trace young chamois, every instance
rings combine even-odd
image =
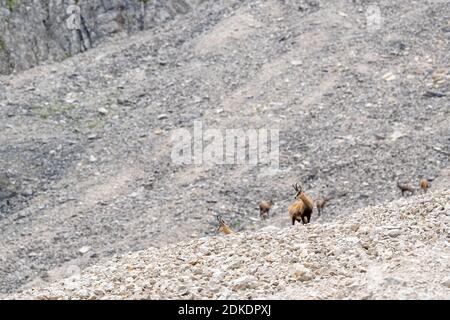
[[[323,211],[323,210],[325,206],[328,201],[332,200],[332,197],[318,197],[316,200],[316,206],[318,210],[318,216],[320,216]]]
[[[412,195],[413,195],[415,191],[414,188],[408,185],[402,184],[399,182],[397,182],[397,186],[401,191],[403,197],[405,194],[405,192],[409,192],[411,196]]]
[[[421,179],[420,180],[420,187],[423,191],[425,194],[430,186],[429,183],[429,181],[427,179],[423,178]]]
[[[309,223],[313,209],[313,200],[303,192],[302,188],[300,188],[297,183],[293,186],[296,192],[295,202],[289,206],[288,211],[290,217],[294,226],[295,221],[301,222],[305,224]]]
[[[274,203],[272,200],[266,201],[264,200],[259,203],[260,215],[261,218],[264,219],[268,218],[270,209],[271,209]]]
[[[230,228],[220,216],[217,216],[217,219],[219,223],[219,225],[217,229],[217,232],[220,232],[226,235],[229,234],[233,233],[232,229]]]

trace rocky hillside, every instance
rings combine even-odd
[[[97,46],[105,40],[112,36],[125,36],[163,24],[177,15],[188,12],[196,1],[182,0],[134,0],[130,1],[106,0],[45,0],[41,1],[25,0],[0,0],[0,74],[6,74],[16,71],[22,71],[46,61],[61,61],[73,55],[90,49]]]
[[[287,227],[286,212],[295,194],[291,184],[299,182],[311,197],[333,196],[321,218],[313,212],[311,229],[322,228],[365,207],[395,200],[402,196],[396,185],[398,180],[417,189],[420,176],[432,180],[430,190],[443,190],[448,181],[450,146],[450,1],[370,0],[204,0],[190,3],[190,10],[175,9],[177,1],[148,1],[146,6],[177,12],[151,28],[140,30],[136,8],[123,13],[123,20],[133,30],[126,36],[104,37],[92,48],[60,61],[44,63],[25,71],[0,76],[0,293],[13,294],[38,283],[53,282],[77,270],[108,261],[115,255],[180,243],[215,234],[216,216],[221,215],[239,233],[260,230],[266,226]],[[207,130],[279,128],[279,170],[261,164],[179,165],[172,158],[174,129],[184,128],[192,133],[195,121],[200,121]],[[2,15],[9,15],[8,35],[17,39],[4,39],[7,47],[21,44],[22,49],[8,50],[8,55],[33,55],[28,46],[51,50],[59,57],[65,53],[67,42],[46,45],[45,39],[34,35],[41,32],[65,32],[61,21],[52,26],[19,23],[23,12],[32,13],[37,7],[24,5],[42,3],[38,18],[51,17],[61,1],[2,0]],[[134,1],[79,1],[98,6],[83,13],[87,25],[98,26],[97,35],[103,30],[113,30],[117,24],[108,21],[116,16],[116,3],[138,3]],[[268,221],[259,220],[258,202],[264,199],[275,201]],[[32,61],[23,68],[35,65],[37,60],[19,58],[7,61]],[[18,6],[5,12],[5,3],[14,3]],[[162,4],[173,3],[172,11]]]
[[[331,222],[280,228],[266,227],[256,232],[241,232],[225,236],[207,237],[167,246],[160,249],[152,248],[123,256],[117,256],[107,263],[91,267],[82,272],[45,288],[33,289],[14,296],[14,298],[61,299],[196,299],[204,298],[223,299],[256,299],[260,298],[291,299],[450,299],[450,189],[443,191],[403,199],[339,216]]]

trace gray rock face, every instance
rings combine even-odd
[[[15,71],[25,70],[39,64],[44,61],[60,61],[70,56],[90,49],[109,37],[119,33],[132,34],[150,28],[158,24],[163,23],[177,15],[188,12],[192,6],[187,0],[133,0],[129,1],[119,0],[96,0],[92,1],[80,0],[76,6],[74,0],[45,0],[41,1],[29,0],[0,0],[0,74],[9,74]]]

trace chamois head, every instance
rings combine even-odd
[[[298,184],[297,182],[294,186],[293,184],[293,187],[296,192],[296,194],[295,199],[299,199],[299,197],[303,192],[302,187],[298,185]]]
[[[220,232],[225,234],[229,234],[233,232],[231,229],[220,216],[217,216],[217,219],[219,223],[219,225],[217,229],[217,232]]]
[[[314,206],[314,202],[310,197],[305,194],[301,186],[300,187],[297,182],[293,187],[296,192],[296,196],[295,197],[296,201],[288,208],[289,215],[292,220],[292,224],[295,224],[295,221],[302,222],[304,225],[310,222],[311,215],[313,211]]]

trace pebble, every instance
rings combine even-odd
[[[295,264],[292,269],[293,269],[292,275],[295,280],[300,281],[308,281],[312,279],[313,279],[314,275],[311,271],[311,270],[305,267],[304,265],[300,264]]]
[[[108,111],[106,108],[102,107],[98,109],[98,111],[101,115],[105,115],[109,112]]]
[[[91,247],[89,246],[85,246],[81,247],[78,251],[80,252],[78,253],[85,254],[91,250]]]
[[[300,66],[304,63],[300,60],[293,60],[289,63],[291,63],[291,65],[296,66]]]
[[[386,81],[388,81],[386,82],[392,81],[396,79],[396,76],[391,72],[387,72],[389,73],[384,74],[382,78]]]
[[[94,140],[98,138],[98,135],[94,133],[92,134],[90,134],[87,136],[88,140]]]
[[[90,292],[86,289],[82,289],[78,291],[78,296],[83,299],[86,299],[90,297]]]
[[[243,276],[231,282],[232,287],[236,290],[240,290],[254,288],[256,285],[257,278],[253,276],[249,275],[245,275],[247,276]]]
[[[71,281],[66,283],[65,282],[64,288],[67,290],[71,291],[75,291],[80,289],[80,284],[79,282]]]
[[[33,195],[33,189],[32,191],[31,187],[26,187],[21,193],[23,196],[28,197],[29,197]]]
[[[387,233],[388,236],[393,237],[397,237],[401,235],[402,233],[402,231],[400,230],[389,230]]]

